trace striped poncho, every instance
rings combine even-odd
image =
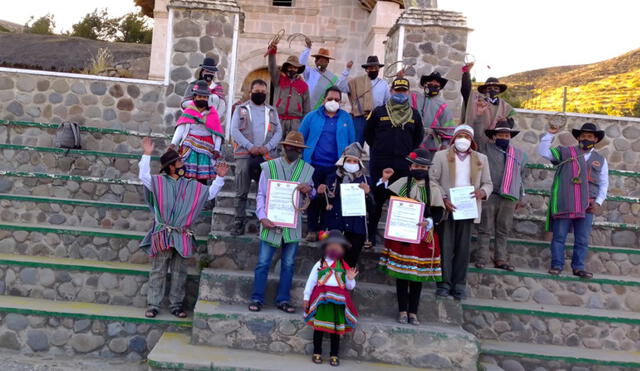
[[[550,230],[550,224],[553,218],[566,219],[571,219],[584,218],[587,209],[589,205],[589,193],[588,168],[581,149],[577,147],[558,147],[550,149],[553,156],[552,163],[557,166],[554,177],[549,205],[546,229]]]

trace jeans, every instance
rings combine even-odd
[[[358,142],[362,145],[364,145],[364,130],[366,123],[366,116],[360,116],[358,117],[353,117],[353,123],[355,128],[356,140]]]
[[[571,226],[573,226],[574,238],[574,245],[571,265],[573,270],[584,270],[584,262],[587,255],[589,238],[592,227],[593,214],[587,213],[584,218],[570,219],[552,219],[552,229],[553,235],[550,247],[552,256],[551,267],[554,269],[563,269],[565,261],[565,242]]]
[[[317,232],[320,230],[324,230],[326,226],[324,218],[325,214],[326,202],[324,195],[317,195],[311,202],[310,206],[306,209],[307,215],[308,232]],[[331,174],[335,174],[336,170],[336,166],[324,167],[313,165],[314,171],[312,178],[315,187],[326,183],[327,176]]]
[[[295,265],[295,257],[299,244],[298,242],[282,244],[282,247],[275,247],[261,240],[259,248],[259,253],[258,262],[255,269],[253,293],[251,297],[252,302],[264,303],[264,294],[267,286],[269,269],[271,264],[274,253],[277,249],[281,249],[281,259],[280,278],[277,291],[276,304],[290,303],[290,292]]]

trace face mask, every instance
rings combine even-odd
[[[351,163],[344,163],[343,168],[346,172],[350,173],[354,173],[360,170],[360,165],[356,163],[357,164]]]
[[[391,98],[392,102],[396,104],[403,104],[407,102],[408,100],[408,96],[404,94],[400,93],[396,93],[391,96]]]
[[[285,152],[286,157],[289,162],[293,162],[299,158],[300,157],[300,153],[297,150],[293,149],[286,149]]]
[[[340,105],[337,101],[327,101],[324,105],[325,109],[329,112],[335,112],[339,109]]]
[[[379,71],[370,71],[367,73],[369,78],[372,80],[376,79],[378,77]]]
[[[175,174],[179,176],[179,177],[183,177],[185,174],[184,166],[183,166],[179,168],[175,168]]]
[[[595,141],[587,140],[581,140],[580,143],[580,147],[584,150],[588,150],[592,149],[595,145],[596,143]]]
[[[211,82],[213,81],[214,77],[214,75],[212,74],[204,74],[203,77],[204,80],[210,83]]]
[[[203,109],[207,109],[208,107],[208,101],[204,100],[195,100],[194,103],[197,108]]]
[[[326,65],[318,64],[317,63],[317,67],[320,72],[322,72],[326,71],[327,66]]]
[[[342,258],[343,255],[342,252],[335,250],[328,250],[326,254],[327,258],[334,260],[338,260],[338,259]]]
[[[506,151],[507,147],[508,148],[510,141],[509,139],[496,139],[495,142],[496,145],[500,148]]]
[[[493,99],[499,94],[498,91],[490,90],[486,93],[488,93],[489,97]]]
[[[425,90],[425,94],[428,96],[433,97],[438,95],[440,90],[440,88],[436,86],[428,85],[426,89]]]
[[[410,170],[410,177],[411,177],[418,180],[422,180],[426,179],[428,175],[428,171],[426,170]]]
[[[262,105],[265,102],[266,98],[266,93],[256,92],[258,93],[251,93],[251,100],[254,104],[258,105]]]
[[[285,74],[291,79],[292,79],[296,76],[296,72],[294,71],[289,71]]]
[[[460,152],[465,152],[470,148],[471,142],[469,139],[465,138],[457,138],[454,144],[456,149]]]

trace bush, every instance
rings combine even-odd
[[[152,30],[147,24],[148,18],[140,13],[129,13],[121,17],[109,17],[106,9],[100,10],[96,9],[92,13],[88,13],[81,21],[73,25],[70,35],[80,37],[96,40],[135,43],[143,43],[147,44],[151,43],[152,37]]]
[[[35,17],[32,16],[29,21],[25,25],[24,32],[29,33],[49,35],[53,35],[55,26],[54,16],[51,13],[34,20]]]

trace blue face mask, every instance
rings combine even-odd
[[[402,104],[407,102],[408,100],[408,96],[404,94],[400,93],[396,93],[391,96],[391,98],[392,102],[396,104]]]

